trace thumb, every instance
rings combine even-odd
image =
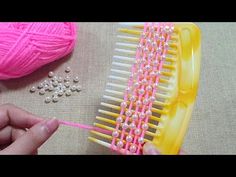
[[[159,152],[155,145],[149,142],[148,142],[144,144],[143,149],[143,154],[146,155],[160,155],[160,150]]]
[[[14,142],[12,144],[2,151],[0,152],[3,154],[22,154],[20,155],[27,154],[33,154],[46,140],[50,138],[50,137],[57,129],[59,125],[58,120],[56,119],[53,119],[49,120],[45,120],[43,121],[38,123],[32,127],[23,135]]]

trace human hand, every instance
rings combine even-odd
[[[143,155],[161,155],[160,151],[152,144],[152,143],[148,142],[144,144],[143,149]],[[182,151],[184,150],[180,150],[179,155],[183,155],[186,154]]]
[[[57,129],[59,125],[58,121],[56,119],[46,120],[40,118],[13,105],[9,104],[0,105],[0,154],[14,154],[23,155],[37,154],[37,150]]]

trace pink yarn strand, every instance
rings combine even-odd
[[[72,127],[80,128],[83,129],[92,130],[105,134],[110,134],[113,132],[111,131],[100,128],[88,125],[76,123],[72,122],[59,120],[59,122],[60,124]]]

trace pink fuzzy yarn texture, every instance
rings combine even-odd
[[[11,23],[0,23],[0,80],[4,80],[14,78],[18,78],[29,74],[41,67],[49,63],[59,59],[67,55],[73,51],[75,45],[76,35],[76,24],[68,22],[69,23],[64,23],[60,22],[56,23],[52,22],[31,22],[19,23],[13,22]]]

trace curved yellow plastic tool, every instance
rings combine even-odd
[[[171,37],[171,42],[167,57],[161,73],[163,77],[160,80],[161,85],[157,88],[161,91],[157,93],[157,98],[161,98],[155,101],[152,110],[153,114],[148,125],[153,129],[146,132],[145,142],[152,141],[163,154],[178,154],[188,127],[197,93],[199,81],[201,53],[201,37],[200,30],[194,23],[175,23],[174,32]],[[119,30],[118,41],[113,63],[110,77],[110,81],[108,81],[101,105],[103,107],[98,110],[99,114],[96,118],[99,122],[94,124],[95,126],[109,130],[114,130],[115,123],[115,119],[118,115],[123,95],[123,91],[127,82],[127,79],[130,73],[130,68],[135,57],[136,45],[139,41],[139,37],[144,27],[142,24],[133,24],[123,25]],[[110,147],[112,137],[95,131],[91,131],[92,135],[89,139],[106,147]]]

